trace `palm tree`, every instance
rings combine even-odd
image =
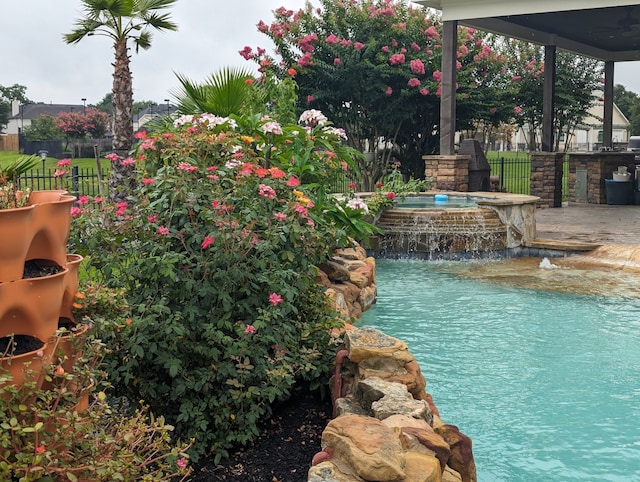
[[[177,111],[181,114],[211,113],[221,116],[228,116],[232,114],[240,114],[251,100],[251,93],[260,93],[255,89],[251,89],[251,85],[248,80],[253,81],[253,75],[247,69],[226,67],[212,74],[202,83],[197,83],[180,74],[176,74],[182,88],[171,93],[177,100]]]
[[[128,42],[132,39],[137,54],[140,48],[147,50],[151,47],[152,29],[160,31],[177,31],[177,25],[171,19],[169,13],[159,13],[158,11],[172,6],[178,0],[82,0],[84,16],[76,21],[74,30],[62,36],[67,44],[77,44],[87,36],[102,35],[112,39],[115,51],[115,56],[112,91],[113,115],[113,150],[122,159],[127,157],[133,145],[133,124],[132,115],[133,93]],[[128,191],[134,187],[133,167],[124,165],[119,161],[113,161],[109,186],[109,196],[112,201],[123,201]]]

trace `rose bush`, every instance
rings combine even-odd
[[[340,323],[316,279],[316,265],[326,260],[340,243],[373,228],[363,221],[363,213],[357,210],[346,213],[324,187],[327,180],[352,164],[352,150],[341,146],[341,134],[316,112],[304,116],[307,125],[281,126],[271,119],[248,116],[222,118],[207,114],[180,117],[170,131],[141,136],[134,156],[141,188],[124,202],[109,206],[101,199],[82,199],[74,211],[71,241],[73,251],[85,255],[92,276],[107,284],[124,286],[131,311],[130,323],[121,323],[101,335],[112,351],[105,359],[110,378],[120,394],[146,401],[153,412],[165,416],[183,439],[194,438],[193,458],[210,451],[219,460],[231,446],[246,443],[258,434],[257,424],[269,411],[272,402],[287,397],[294,382],[308,380],[313,388],[326,385],[332,358],[330,329]],[[337,212],[352,222],[342,227]]]

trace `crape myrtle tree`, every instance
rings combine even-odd
[[[178,0],[82,0],[83,16],[76,21],[74,30],[62,36],[67,44],[76,44],[88,36],[100,35],[110,38],[113,42],[115,53],[112,94],[113,120],[113,149],[118,156],[113,158],[109,187],[109,198],[114,201],[122,201],[134,186],[135,179],[132,164],[123,161],[128,156],[133,144],[134,136],[132,114],[133,97],[132,76],[130,68],[129,41],[134,42],[136,54],[140,49],[148,50],[151,46],[152,30],[163,31],[177,31],[177,25],[172,21],[169,13],[160,13],[161,10],[171,7]]]
[[[556,75],[554,105],[554,150],[560,150],[560,141],[563,137],[565,150],[575,129],[589,113],[589,109],[598,101],[598,92],[602,90],[602,64],[595,59],[579,56],[559,49],[556,58]],[[544,48],[521,41],[512,40],[504,43],[505,54],[512,60],[508,64],[513,83],[514,122],[523,129],[527,140],[528,150],[535,151],[540,144],[537,135],[541,131],[543,110],[544,56]]]
[[[249,46],[240,52],[244,58],[258,62],[262,70],[271,69],[284,78],[289,69],[296,69],[301,110],[311,108],[320,110],[346,131],[349,141],[353,147],[366,154],[360,159],[361,189],[372,190],[376,182],[385,172],[392,158],[401,162],[403,171],[418,177],[424,177],[423,155],[438,152],[441,70],[441,26],[437,18],[428,10],[410,5],[408,1],[388,0],[365,0],[355,1],[321,0],[318,9],[308,3],[305,8],[295,12],[281,8],[274,12],[275,19],[270,25],[260,21],[257,28],[273,41],[280,59],[276,60],[260,47],[255,53]],[[487,36],[472,29],[460,27],[457,68],[459,78],[458,101],[469,106],[459,110],[458,122],[464,126],[471,125],[476,117],[490,112],[484,100],[491,99],[493,104],[503,105],[504,90],[493,77],[502,73],[502,59],[486,42]]]
[[[78,152],[80,144],[88,134],[95,140],[100,141],[104,136],[109,125],[110,120],[108,114],[95,108],[87,108],[85,112],[62,112],[57,115],[55,119],[55,127],[63,133],[67,142],[67,146],[70,141],[75,142],[74,155],[77,148]]]

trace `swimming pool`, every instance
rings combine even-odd
[[[564,269],[514,269],[505,283],[497,268],[489,268],[486,262],[433,262],[398,260],[377,260],[378,304],[363,314],[360,324],[375,327],[406,342],[420,364],[430,392],[445,423],[455,424],[473,440],[473,450],[480,482],[514,482],[623,481],[640,480],[640,296],[624,296],[629,290],[591,296],[526,288],[530,286],[548,287],[555,276],[580,279],[580,275]],[[465,277],[463,272],[494,269],[493,276]],[[608,273],[582,283],[601,284]],[[627,278],[638,274],[614,272],[610,276]],[[521,272],[521,284],[513,282],[517,271]],[[639,286],[637,277],[628,287]]]

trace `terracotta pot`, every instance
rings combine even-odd
[[[65,284],[65,278],[69,270],[65,268],[56,274],[34,278],[21,279],[7,283],[0,283],[0,337],[15,333],[24,334],[34,336],[42,340],[47,340],[55,334],[62,305]]]
[[[31,227],[33,223],[35,205],[22,208],[0,210],[0,249],[0,283],[16,280],[21,278],[25,261],[34,235]]]
[[[35,205],[34,214],[34,226],[36,230],[26,259],[47,259],[52,260],[63,266],[67,261],[67,254],[66,249],[69,233],[71,219],[70,210],[76,199],[75,196],[69,195],[64,191],[34,191],[30,193],[29,203]]]
[[[77,385],[69,389],[75,391],[79,390],[79,394],[80,396],[77,402],[71,407],[60,406],[56,409],[62,412],[75,412],[80,413],[86,411],[89,406],[91,392],[95,389],[95,380],[90,380],[87,386],[79,389]],[[53,432],[58,428],[53,422],[44,422],[44,428],[49,432]],[[64,426],[67,420],[65,416],[57,417],[58,426]],[[78,429],[78,425],[83,423],[82,419],[74,421],[74,428]]]
[[[18,350],[21,343],[33,343],[34,347],[25,353],[11,355],[12,347],[0,353],[0,375],[7,371],[13,379],[9,383],[13,385],[21,385],[29,381],[36,381],[39,388],[42,385],[43,379],[40,374],[43,364],[50,362],[51,350],[50,345],[38,338],[27,335],[15,335]],[[5,384],[0,380],[0,388]]]
[[[78,275],[79,267],[84,258],[77,254],[67,254],[67,261],[66,266],[69,271],[65,279],[65,284],[62,305],[60,315],[59,317],[68,318],[75,322],[72,312],[72,309],[75,295],[77,291],[78,283]]]
[[[67,195],[65,191],[35,191],[29,194],[29,205],[23,208],[9,209],[0,210],[0,278],[0,283],[18,280],[22,277],[22,272],[25,261],[32,259],[51,259],[63,267],[66,262],[66,245],[68,238],[71,218],[70,209],[75,200],[74,196]]]
[[[91,326],[85,323],[76,323],[72,320],[67,318],[60,318],[58,325],[59,329],[64,327],[65,331],[58,331],[57,344],[53,362],[55,363],[59,360],[63,360],[62,365],[66,373],[73,373],[75,364],[77,360],[82,354],[83,348],[86,342]]]

